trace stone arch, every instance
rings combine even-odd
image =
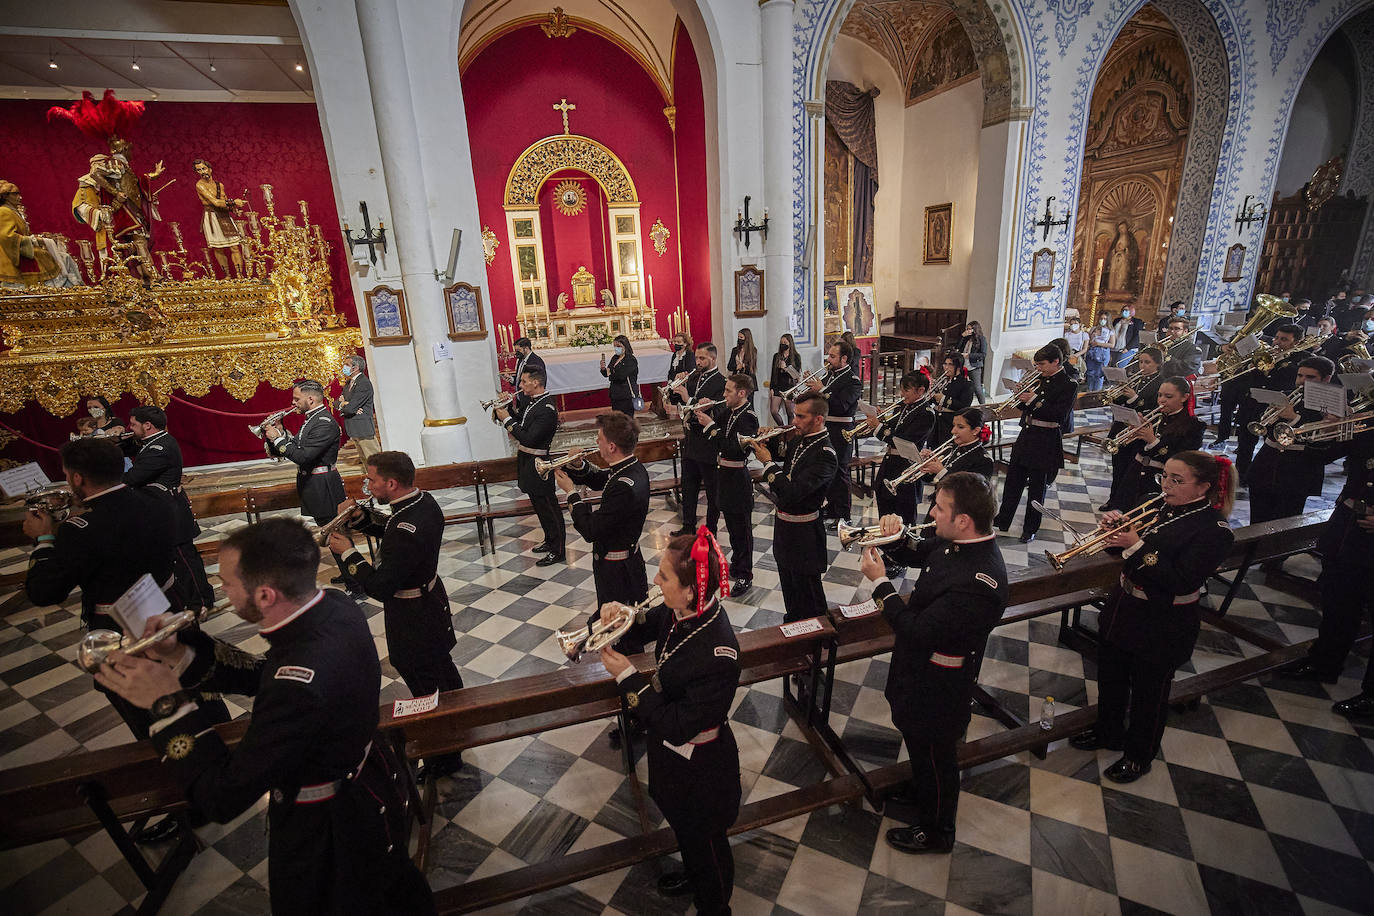
[[[537,205],[539,189],[558,170],[571,169],[581,170],[599,183],[611,206],[639,206],[639,197],[632,178],[618,156],[594,139],[570,134],[546,137],[533,143],[518,157],[511,170],[506,185],[504,203],[507,208],[525,208]]]

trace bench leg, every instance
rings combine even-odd
[[[1227,592],[1216,612],[1217,617],[1225,617],[1230,605],[1237,595],[1249,570],[1253,566],[1258,547],[1258,541],[1248,547],[1241,563],[1229,580],[1218,573],[1212,577],[1228,584]]]
[[[109,806],[104,788],[99,783],[87,783],[80,788],[79,793],[148,892],[138,910],[140,914],[155,914],[169,894],[175,882],[201,846],[184,813],[169,815],[181,823],[181,832],[176,845],[154,870]]]
[[[1024,728],[1028,723],[1023,720],[990,694],[980,685],[974,684],[972,699],[991,717],[1008,729]],[[1047,755],[1047,742],[1031,746],[1030,751],[1039,759],[1045,759]]]
[[[1098,635],[1083,626],[1081,620],[1082,605],[1076,605],[1071,608],[1061,609],[1061,622],[1058,640],[1060,644],[1072,649],[1089,658],[1096,658]]]

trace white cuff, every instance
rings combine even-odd
[[[1122,559],[1128,559],[1136,553],[1143,547],[1144,543],[1143,539],[1133,544],[1129,547],[1123,550]]]
[[[283,442],[288,438],[286,435],[283,435],[273,440],[273,445],[279,445]]]
[[[889,578],[885,575],[884,575],[875,580],[871,580],[873,584],[873,591],[880,585],[884,583],[890,584]]]
[[[180,706],[176,712],[172,715],[152,723],[149,729],[150,734],[154,735],[159,733],[168,726],[187,715],[194,710],[198,708],[198,704],[191,702],[187,702]]]
[[[346,559],[352,556],[356,556],[360,559],[362,559],[361,555],[356,546],[355,546],[348,549],[345,553],[341,555],[341,559]]]
[[[637,673],[637,669],[632,665],[622,671],[616,678],[616,683],[622,683],[633,675]]]
[[[181,660],[174,665],[170,666],[173,673],[179,680],[196,656],[194,648],[190,646],[184,646],[184,651]]]

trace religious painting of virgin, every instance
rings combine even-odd
[[[951,257],[952,208],[952,202],[925,207],[925,239],[923,263],[930,264],[949,264]]]
[[[836,290],[843,330],[853,333],[856,338],[873,337],[877,335],[877,321],[874,303],[874,287],[870,285],[840,285]]]
[[[1237,243],[1227,249],[1222,278],[1223,282],[1236,282],[1242,279],[1244,268],[1245,257],[1247,249],[1243,244]]]
[[[1033,253],[1030,291],[1039,292],[1052,290],[1054,286],[1053,274],[1056,252],[1049,248],[1043,248]]]
[[[764,272],[755,265],[744,265],[742,269],[735,272],[735,317],[755,317],[764,315],[766,310],[764,294]]]
[[[384,285],[365,292],[365,309],[367,313],[371,334],[370,341],[375,345],[398,345],[407,344],[411,341],[404,301],[404,292]]]
[[[480,289],[468,283],[459,282],[443,289],[449,326],[449,339],[455,341],[476,340],[485,339],[487,332],[485,328]]]

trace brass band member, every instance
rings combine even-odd
[[[842,434],[854,426],[853,419],[862,395],[862,382],[853,371],[852,362],[856,352],[846,340],[838,340],[829,347],[825,363],[828,371],[823,383],[819,378],[809,383],[810,390],[825,395],[829,412],[825,419],[831,446],[836,456],[838,467],[827,494],[825,511],[828,527],[836,528],[840,520],[848,522],[851,512],[851,493],[849,487],[849,464],[852,453],[852,444]]]
[[[698,914],[728,914],[735,866],[726,833],[738,815],[741,796],[738,749],[728,717],[739,682],[738,643],[718,595],[726,573],[724,558],[710,533],[703,527],[695,538],[675,535],[663,552],[655,581],[664,593],[664,603],[646,612],[641,627],[657,641],[656,672],[652,678],[638,671],[624,655],[609,646],[601,651],[602,664],[617,680],[623,697],[647,732],[648,791],[674,831],[686,873],[666,874],[658,882],[660,890],[669,895],[692,893]],[[625,610],[609,604],[602,608],[603,615]]]
[[[797,399],[794,420],[797,435],[781,446],[778,460],[773,459],[766,442],[754,446],[754,454],[764,465],[762,474],[776,507],[773,540],[774,554],[783,594],[787,622],[822,615],[827,607],[822,581],[828,562],[825,527],[820,517],[820,509],[838,469],[838,461],[825,428],[825,420],[829,407],[825,397],[809,391]]]
[[[1175,344],[1168,349],[1168,359],[1162,371],[1166,377],[1178,376],[1188,378],[1195,378],[1201,373],[1202,353],[1194,341],[1190,339],[1185,342]],[[1176,316],[1168,319],[1166,326],[1168,340],[1160,343],[1172,343],[1189,335],[1190,326],[1186,317]]]
[[[1201,448],[1206,426],[1205,422],[1189,413],[1187,407],[1191,394],[1191,387],[1185,378],[1171,377],[1160,383],[1156,391],[1157,408],[1163,412],[1158,423],[1144,425],[1133,435],[1142,443],[1133,462],[1134,467],[1123,479],[1120,495],[1126,508],[1131,508],[1144,499],[1160,492],[1159,476],[1162,472],[1168,459],[1177,453]]]
[[[949,379],[944,392],[937,392],[932,398],[938,407],[935,427],[930,439],[933,444],[937,444],[949,438],[954,417],[972,405],[976,392],[973,384],[965,367],[963,354],[952,350],[947,353],[942,362],[943,377]]]
[[[874,436],[886,444],[887,449],[874,481],[874,493],[879,515],[898,514],[908,525],[914,520],[917,505],[921,498],[922,485],[916,481],[900,485],[895,495],[884,485],[886,481],[894,479],[909,467],[912,462],[897,451],[895,440],[904,440],[919,449],[924,447],[936,423],[935,408],[926,397],[929,383],[927,375],[923,372],[909,372],[902,377],[900,385],[902,405],[892,417],[874,430]]]
[[[705,490],[707,505],[706,524],[714,533],[719,521],[719,506],[716,501],[716,466],[718,446],[706,436],[699,419],[695,414],[683,417],[686,434],[682,449],[681,491],[682,497],[682,526],[675,534],[695,534],[698,497]],[[683,405],[694,400],[708,400],[719,402],[724,395],[725,379],[716,367],[717,351],[714,343],[704,342],[696,346],[696,371],[684,385],[668,394],[671,401]]]
[[[229,823],[268,794],[268,880],[272,913],[433,915],[432,892],[408,856],[406,815],[387,739],[377,733],[381,670],[371,632],[358,608],[336,591],[316,587],[320,548],[297,519],[272,518],[233,532],[220,546],[220,573],[238,616],[258,626],[269,647],[265,657],[253,656],[199,632],[183,632],[149,650],[149,659],[113,653],[98,675],[101,684],[155,717],[153,741],[190,802],[216,823]],[[250,721],[232,752],[212,727],[204,705],[187,694],[186,686],[255,697]]]
[[[944,459],[934,455],[934,449],[923,449],[921,454],[927,458],[922,474],[937,483],[948,475],[958,472],[970,472],[983,477],[991,488],[996,471],[995,463],[984,447],[991,437],[991,429],[983,421],[983,412],[981,408],[970,407],[955,416],[950,437],[954,443],[953,451]],[[930,522],[933,518],[934,502],[933,498],[922,522]]]
[[[175,519],[174,571],[177,591],[185,608],[209,608],[215,603],[214,594],[194,540],[201,532],[189,499],[182,487],[183,460],[179,444],[167,431],[167,417],[162,409],[152,405],[142,405],[131,410],[129,429],[136,444],[131,466],[123,474],[123,482],[131,487],[148,489],[167,498]]]
[[[1114,402],[1131,409],[1142,415],[1152,412],[1157,406],[1157,390],[1165,377],[1160,371],[1163,359],[1162,352],[1158,347],[1146,347],[1139,352],[1134,368],[1139,372],[1140,379],[1134,382],[1134,387],[1126,386],[1118,398],[1113,398]],[[1129,509],[1134,505],[1124,493],[1125,481],[1129,473],[1133,474],[1136,464],[1134,459],[1144,446],[1140,439],[1134,438],[1123,444],[1111,457],[1112,467],[1112,486],[1108,499],[1100,508],[1101,512]],[[1126,430],[1126,423],[1114,420],[1108,431],[1108,438],[1114,438]]]
[[[1268,373],[1257,370],[1242,375],[1247,380],[1236,419],[1238,425],[1235,467],[1241,485],[1248,486],[1248,472],[1260,438],[1248,429],[1249,424],[1260,419],[1266,406],[1249,396],[1250,388],[1260,388],[1288,393],[1295,385],[1298,363],[1290,359],[1275,365]],[[1282,325],[1274,332],[1273,345],[1282,354],[1292,350],[1304,336],[1304,330],[1299,326],[1291,323]]]
[[[265,425],[263,429],[270,451],[297,465],[296,486],[302,513],[314,520],[317,525],[324,525],[336,515],[338,506],[346,497],[342,480],[335,466],[342,432],[326,406],[323,386],[318,381],[306,380],[293,387],[293,409],[307,418],[294,438],[286,433],[280,421]],[[348,575],[338,554],[334,554],[347,594],[356,600],[362,600],[365,595],[358,583]]]
[[[649,508],[650,482],[648,471],[635,455],[639,434],[638,422],[621,412],[614,411],[597,415],[597,450],[607,466],[604,470],[582,460],[555,471],[556,485],[565,492],[574,528],[592,545],[592,564],[598,608],[610,601],[633,605],[647,596],[648,584],[644,560],[639,545]],[[600,503],[592,506],[575,491],[574,483],[602,492]],[[634,653],[644,650],[642,644],[634,644],[628,637],[621,640],[622,651]]]
[[[1063,354],[1056,345],[1042,346],[1035,354],[1035,367],[1042,377],[1039,387],[1020,394],[1021,430],[1011,450],[1010,464],[995,525],[1002,532],[1008,531],[1024,492],[1029,488],[1029,496],[1020,541],[1026,544],[1035,538],[1041,522],[1041,513],[1032,507],[1035,502],[1043,502],[1049,476],[1063,467],[1062,427],[1074,405],[1076,386],[1063,372]]]
[[[532,552],[545,554],[535,565],[546,567],[565,561],[565,523],[558,501],[553,480],[541,478],[535,467],[535,458],[546,458],[559,425],[558,412],[552,396],[545,392],[546,377],[543,368],[527,366],[520,377],[520,389],[529,402],[516,419],[506,407],[493,411],[517,444],[518,487],[528,496],[541,525],[544,539]]]
[[[415,486],[415,466],[408,455],[399,451],[381,451],[369,457],[365,469],[369,489],[376,502],[391,509],[390,514],[358,507],[354,500],[345,500],[337,510],[356,509],[348,527],[380,540],[375,567],[355,547],[347,528],[333,530],[328,547],[342,557],[348,571],[369,596],[382,602],[384,626],[390,661],[414,698],[461,688],[464,684],[449,652],[456,643],[447,591],[436,571],[444,528],[444,513],[433,496]],[[440,778],[461,768],[461,753],[428,759],[416,778]]]
[[[518,418],[524,407],[528,405],[529,399],[521,389],[520,380],[526,368],[537,368],[547,373],[546,366],[542,358],[533,352],[532,341],[527,337],[521,337],[514,342],[513,347],[517,362],[514,372],[502,378],[516,389],[511,414]]]
[[[1248,483],[1250,508],[1250,525],[1303,514],[1308,495],[1321,496],[1329,453],[1324,443],[1300,443],[1284,446],[1275,441],[1266,428],[1263,443],[1250,468]],[[1298,365],[1294,387],[1303,386],[1307,381],[1330,383],[1335,369],[1334,364],[1323,356],[1305,358]],[[1279,411],[1279,420],[1293,425],[1324,419],[1321,412],[1307,408],[1294,409],[1289,407]],[[1274,570],[1282,566],[1282,560],[1272,560],[1262,565],[1267,570]]]
[[[957,746],[970,720],[970,701],[988,635],[999,620],[1008,599],[1007,573],[991,524],[997,501],[985,477],[960,471],[937,482],[933,509],[936,537],[923,539],[915,549],[897,549],[896,561],[922,566],[922,573],[905,601],[883,574],[883,561],[873,547],[865,550],[861,565],[862,574],[876,583],[872,594],[896,636],[885,690],[893,720],[907,746],[912,768],[910,785],[891,800],[915,808],[913,826],[890,829],[885,836],[890,846],[906,853],[949,852],[953,847],[959,789]],[[897,516],[882,518],[883,532],[895,533],[903,523]]]
[[[752,377],[741,372],[727,378],[724,395],[724,404],[711,409],[709,416],[700,411],[698,416],[708,437],[718,445],[717,500],[723,514],[731,546],[730,578],[732,594],[738,597],[751,588],[753,576],[752,557],[753,550],[752,515],[754,501],[753,482],[748,466],[749,451],[739,442],[739,436],[754,436],[759,430],[759,421],[752,408]]]
[[[1110,545],[1123,549],[1122,577],[1100,616],[1098,660],[1098,721],[1093,728],[1069,740],[1078,749],[1124,751],[1124,756],[1105,769],[1104,776],[1118,783],[1132,783],[1150,770],[1165,727],[1173,671],[1190,659],[1200,628],[1199,606],[1200,590],[1228,554],[1234,538],[1227,520],[1234,499],[1235,475],[1228,458],[1190,450],[1174,456],[1166,463],[1163,480],[1164,507],[1156,523],[1143,534],[1131,528],[1113,537]],[[1101,521],[1104,529],[1118,522],[1121,513],[1107,513]]]

